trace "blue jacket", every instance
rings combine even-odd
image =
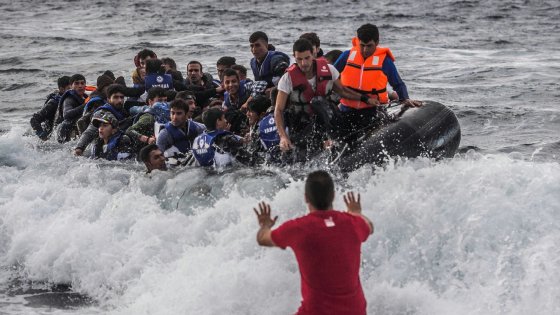
[[[170,135],[173,141],[173,145],[183,153],[185,153],[191,149],[191,145],[194,140],[202,131],[204,127],[200,124],[196,123],[191,120],[187,120],[186,134],[184,130],[183,130],[175,126],[169,122],[165,124],[165,128]]]
[[[244,104],[250,96],[251,95],[246,95],[247,93],[245,86],[246,81],[242,79],[239,83],[239,88],[237,93],[238,95],[238,102],[234,107],[234,103],[233,105],[230,100],[230,96],[229,92],[225,92],[224,95],[224,106],[228,109],[226,110],[233,109],[239,109],[240,105]]]
[[[275,86],[272,80],[274,76],[281,76],[283,73],[275,73],[276,67],[282,62],[286,62],[286,69],[290,64],[290,57],[284,53],[277,51],[268,51],[267,55],[264,60],[260,65],[257,62],[256,58],[252,58],[250,62],[251,68],[252,69],[255,81],[267,81],[269,87]]]

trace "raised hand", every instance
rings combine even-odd
[[[361,214],[362,209],[361,208],[360,197],[361,197],[359,193],[357,193],[357,199],[353,192],[348,192],[347,194],[343,196],[343,199],[347,207],[347,211],[350,213],[357,214]]]
[[[271,217],[271,210],[270,205],[264,202],[264,201],[259,203],[259,210],[258,212],[256,208],[252,208],[257,216],[259,225],[262,227],[266,227],[270,228],[275,224],[278,217],[279,216],[275,216],[273,220]]]

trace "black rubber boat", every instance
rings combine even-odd
[[[352,171],[366,164],[375,164],[379,165],[385,162],[388,157],[404,157],[411,158],[423,156],[437,159],[454,156],[459,146],[461,135],[460,126],[456,116],[450,109],[442,104],[431,101],[424,101],[423,106],[416,108],[409,108],[403,111],[399,109],[393,113],[389,110],[390,114],[394,119],[378,128],[364,132],[355,142],[344,144],[339,152],[335,153],[330,163],[337,166],[344,172]]]

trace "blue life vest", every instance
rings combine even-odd
[[[205,128],[204,125],[195,122],[189,119],[187,121],[186,132],[179,128],[175,126],[170,122],[165,124],[165,128],[170,135],[173,141],[173,145],[183,153],[187,153],[187,151],[191,149],[191,145],[194,139],[203,132]]]
[[[117,160],[128,157],[128,153],[125,157],[121,157],[119,156],[118,147],[119,143],[124,135],[124,133],[120,130],[112,136],[109,140],[106,148],[107,154],[106,159],[111,161],[113,160]],[[96,157],[97,153],[96,155],[97,146],[93,146],[93,152],[92,157]]]
[[[150,88],[155,87],[159,87],[163,88],[167,90],[172,90],[173,88],[173,80],[171,75],[169,74],[150,74],[145,76],[145,89],[147,92]]]
[[[59,105],[60,101],[61,98],[63,96],[57,92],[55,92],[48,95],[46,100],[43,105],[43,107],[47,105],[48,103],[52,101]]]
[[[214,143],[217,136],[224,135],[228,135],[232,133],[222,130],[216,130],[211,132],[205,132],[196,137],[193,143],[192,150],[193,154],[199,165],[205,167],[214,165],[219,166],[223,166],[228,163],[228,159],[233,160],[229,154],[219,150],[219,153]]]
[[[273,112],[261,119],[261,120],[258,124],[259,137],[265,149],[268,150],[275,146],[279,145],[280,141],[279,135],[277,129],[275,122],[274,116]]]
[[[140,117],[141,116],[146,113],[151,114],[154,118],[156,122],[157,123],[162,124],[166,124],[170,119],[170,111],[169,104],[164,102],[158,102],[149,107],[148,107],[144,110],[135,116],[135,118],[133,124],[137,122]]]
[[[231,104],[229,92],[225,92],[224,95],[224,106],[227,110],[234,109],[239,109],[241,104],[242,106],[246,101],[248,99],[249,95],[245,95],[247,91],[246,91],[245,87],[246,81],[242,79],[239,83],[239,88],[237,93],[238,97],[238,101],[236,105]]]
[[[59,120],[62,121],[64,116],[63,107],[64,101],[69,97],[73,98],[75,99],[77,103],[81,105],[84,101],[85,99],[79,96],[76,92],[77,91],[70,89],[72,90],[68,90],[60,97],[58,105]]]
[[[124,113],[121,112],[108,103],[107,103],[102,106],[95,109],[94,113],[100,110],[106,110],[110,112],[116,117],[119,122],[123,120],[126,118]]]
[[[91,109],[89,108],[93,106],[93,103],[101,101],[105,102],[105,100],[100,96],[95,96],[91,98],[90,98],[88,102],[86,104],[84,108],[84,114],[90,111]]]
[[[273,56],[278,55],[282,55],[286,60],[289,65],[290,61],[290,57],[284,53],[277,51],[268,51],[267,55],[259,68],[256,58],[252,58],[250,62],[251,68],[252,69],[255,81],[265,81],[268,83],[268,87],[274,86],[272,79],[274,76],[272,72],[271,65],[271,61]]]

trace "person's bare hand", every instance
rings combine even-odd
[[[283,151],[287,151],[293,148],[293,145],[289,139],[290,138],[285,137],[281,137],[279,145],[282,152]]]
[[[357,193],[357,199],[353,192],[348,192],[347,194],[343,196],[344,201],[347,207],[347,211],[350,213],[357,214],[361,214],[361,206],[360,199],[361,197],[359,193]]]
[[[257,216],[259,225],[262,227],[266,226],[270,228],[275,224],[278,217],[279,216],[275,216],[273,220],[271,217],[271,209],[270,205],[264,202],[264,201],[259,203],[259,210],[258,212],[256,208],[252,208]]]
[[[401,102],[401,104],[405,107],[419,107],[423,105],[421,101],[408,99],[406,99]]]
[[[367,104],[371,105],[376,106],[380,105],[380,103],[378,99],[374,98],[368,98]]]

